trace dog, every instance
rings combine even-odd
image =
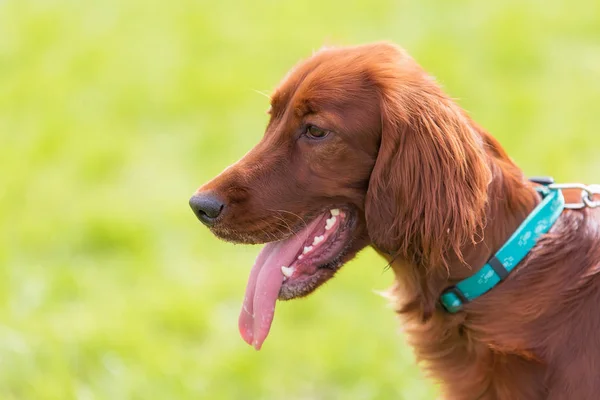
[[[322,49],[293,68],[273,92],[265,136],[247,155],[198,190],[189,202],[195,214],[218,238],[237,243],[266,243],[251,271],[238,326],[244,340],[259,350],[268,335],[277,301],[306,296],[329,279],[360,250],[370,245],[389,262],[396,281],[390,292],[419,363],[439,385],[446,399],[597,399],[600,394],[600,210],[596,193],[585,188],[553,189],[551,182],[528,180],[495,139],[472,120],[404,50],[387,42],[359,46]],[[492,260],[512,236],[544,202],[542,194],[551,192],[566,204],[581,203],[579,209],[554,209],[554,219],[520,237],[520,249],[536,238],[520,261],[508,256],[494,267]],[[494,272],[487,271],[477,284],[498,276],[499,283],[477,298],[466,298],[455,288],[491,263]],[[440,300],[449,295],[458,295],[459,308],[453,311]]]

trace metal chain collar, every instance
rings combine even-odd
[[[586,185],[577,183],[559,184],[553,184],[548,185],[548,188],[553,189],[561,190],[562,189],[581,189],[581,202],[577,203],[569,203],[565,204],[565,209],[572,209],[576,210],[585,208],[586,207],[591,208],[595,208],[600,207],[600,200],[594,200],[594,195],[600,195],[600,185]]]

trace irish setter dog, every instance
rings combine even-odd
[[[283,80],[271,96],[270,119],[263,138],[247,155],[198,190],[189,202],[198,218],[219,238],[238,243],[266,243],[251,271],[238,326],[244,340],[259,350],[269,333],[276,301],[306,296],[335,275],[336,271],[365,246],[372,246],[391,264],[396,280],[391,292],[406,333],[421,365],[439,384],[446,399],[600,399],[600,209],[565,210],[556,223],[504,282],[451,315],[438,303],[441,291],[476,272],[504,243],[540,201],[535,188],[492,136],[475,123],[405,51],[389,43],[379,43],[354,47],[323,49],[295,67]],[[563,191],[568,201],[576,201],[579,193]]]

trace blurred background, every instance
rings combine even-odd
[[[255,352],[238,336],[237,319],[249,270],[259,247],[236,246],[218,241],[195,219],[186,202],[197,187],[243,155],[263,134],[269,100],[258,92],[270,92],[291,66],[325,44],[356,44],[385,39],[403,45],[477,121],[492,132],[529,175],[553,175],[560,181],[600,181],[600,3],[596,0],[551,1],[403,0],[273,1],[111,0],[0,0],[0,399],[434,399],[436,386],[422,377],[403,338],[392,308],[373,292],[389,287],[393,276],[370,250],[364,252],[334,279],[310,298],[279,305],[271,334],[261,352]]]

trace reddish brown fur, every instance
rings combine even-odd
[[[536,192],[494,138],[474,123],[404,51],[392,45],[383,43],[358,47],[322,50],[292,70],[273,95],[271,119],[264,138],[245,158],[202,188],[226,197],[230,210],[212,230],[223,239],[254,243],[282,238],[322,210],[337,204],[347,204],[357,211],[354,240],[344,262],[369,243],[390,261],[397,280],[393,292],[407,335],[418,359],[433,379],[439,381],[446,399],[597,399],[600,392],[600,224],[600,210],[565,211],[557,223],[505,282],[453,315],[444,312],[437,300],[446,287],[468,276],[492,256],[539,201]],[[296,134],[306,122],[330,129],[335,136],[320,142],[309,142]],[[578,194],[565,192],[570,198]]]

